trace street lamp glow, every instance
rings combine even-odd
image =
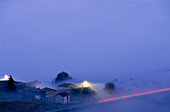
[[[0,80],[0,81],[4,81],[9,80],[9,76],[7,75],[6,75],[1,79]]]
[[[82,87],[89,87],[90,85],[90,83],[86,81],[85,80],[82,84]]]

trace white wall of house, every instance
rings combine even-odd
[[[69,104],[70,103],[70,96],[68,96],[68,100],[67,100],[67,96],[64,97],[64,104]],[[68,102],[67,101],[68,101]]]
[[[39,95],[35,95],[35,99],[39,99],[40,101],[41,97],[40,95]]]
[[[70,103],[70,96],[68,96],[68,100],[67,100],[67,96],[64,97],[60,95],[55,96],[55,101],[56,103],[60,103],[60,104],[69,104]],[[68,101],[68,102],[67,102]]]

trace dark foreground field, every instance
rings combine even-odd
[[[0,112],[41,112],[54,109],[59,108],[63,108],[64,106],[65,105],[61,105],[54,103],[47,102],[37,101],[0,101]]]

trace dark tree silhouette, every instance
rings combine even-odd
[[[115,91],[116,87],[114,83],[110,82],[109,82],[105,84],[104,90],[107,92],[111,93]]]
[[[16,89],[16,86],[14,84],[15,81],[13,79],[11,75],[8,82],[8,84],[7,88],[14,90]]]
[[[55,81],[56,83],[68,80],[71,80],[73,78],[69,76],[68,73],[64,72],[60,72],[62,73],[59,73],[55,79]]]

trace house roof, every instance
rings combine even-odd
[[[42,84],[42,83],[36,80],[34,81],[32,81],[25,84],[32,85]]]
[[[32,81],[27,83],[31,83],[42,84],[40,81],[36,80]]]
[[[71,83],[65,83],[60,85],[57,87],[62,87],[73,88],[77,88],[79,87]]]
[[[33,81],[26,83],[26,86],[28,86],[36,88],[41,88],[42,83],[36,80],[34,81]]]
[[[44,87],[41,91],[43,92],[52,91],[57,91],[57,90],[45,87],[45,89]]]
[[[4,87],[8,85],[8,81],[0,81],[0,87]],[[16,87],[21,86],[19,85],[24,85],[25,83],[15,81],[14,83]]]
[[[32,92],[39,92],[39,89],[34,88],[27,86],[23,85],[19,85],[18,87],[17,85],[17,90],[27,91]]]
[[[73,95],[96,95],[96,92],[89,87],[82,87],[84,88],[79,88],[73,89],[69,92]]]

